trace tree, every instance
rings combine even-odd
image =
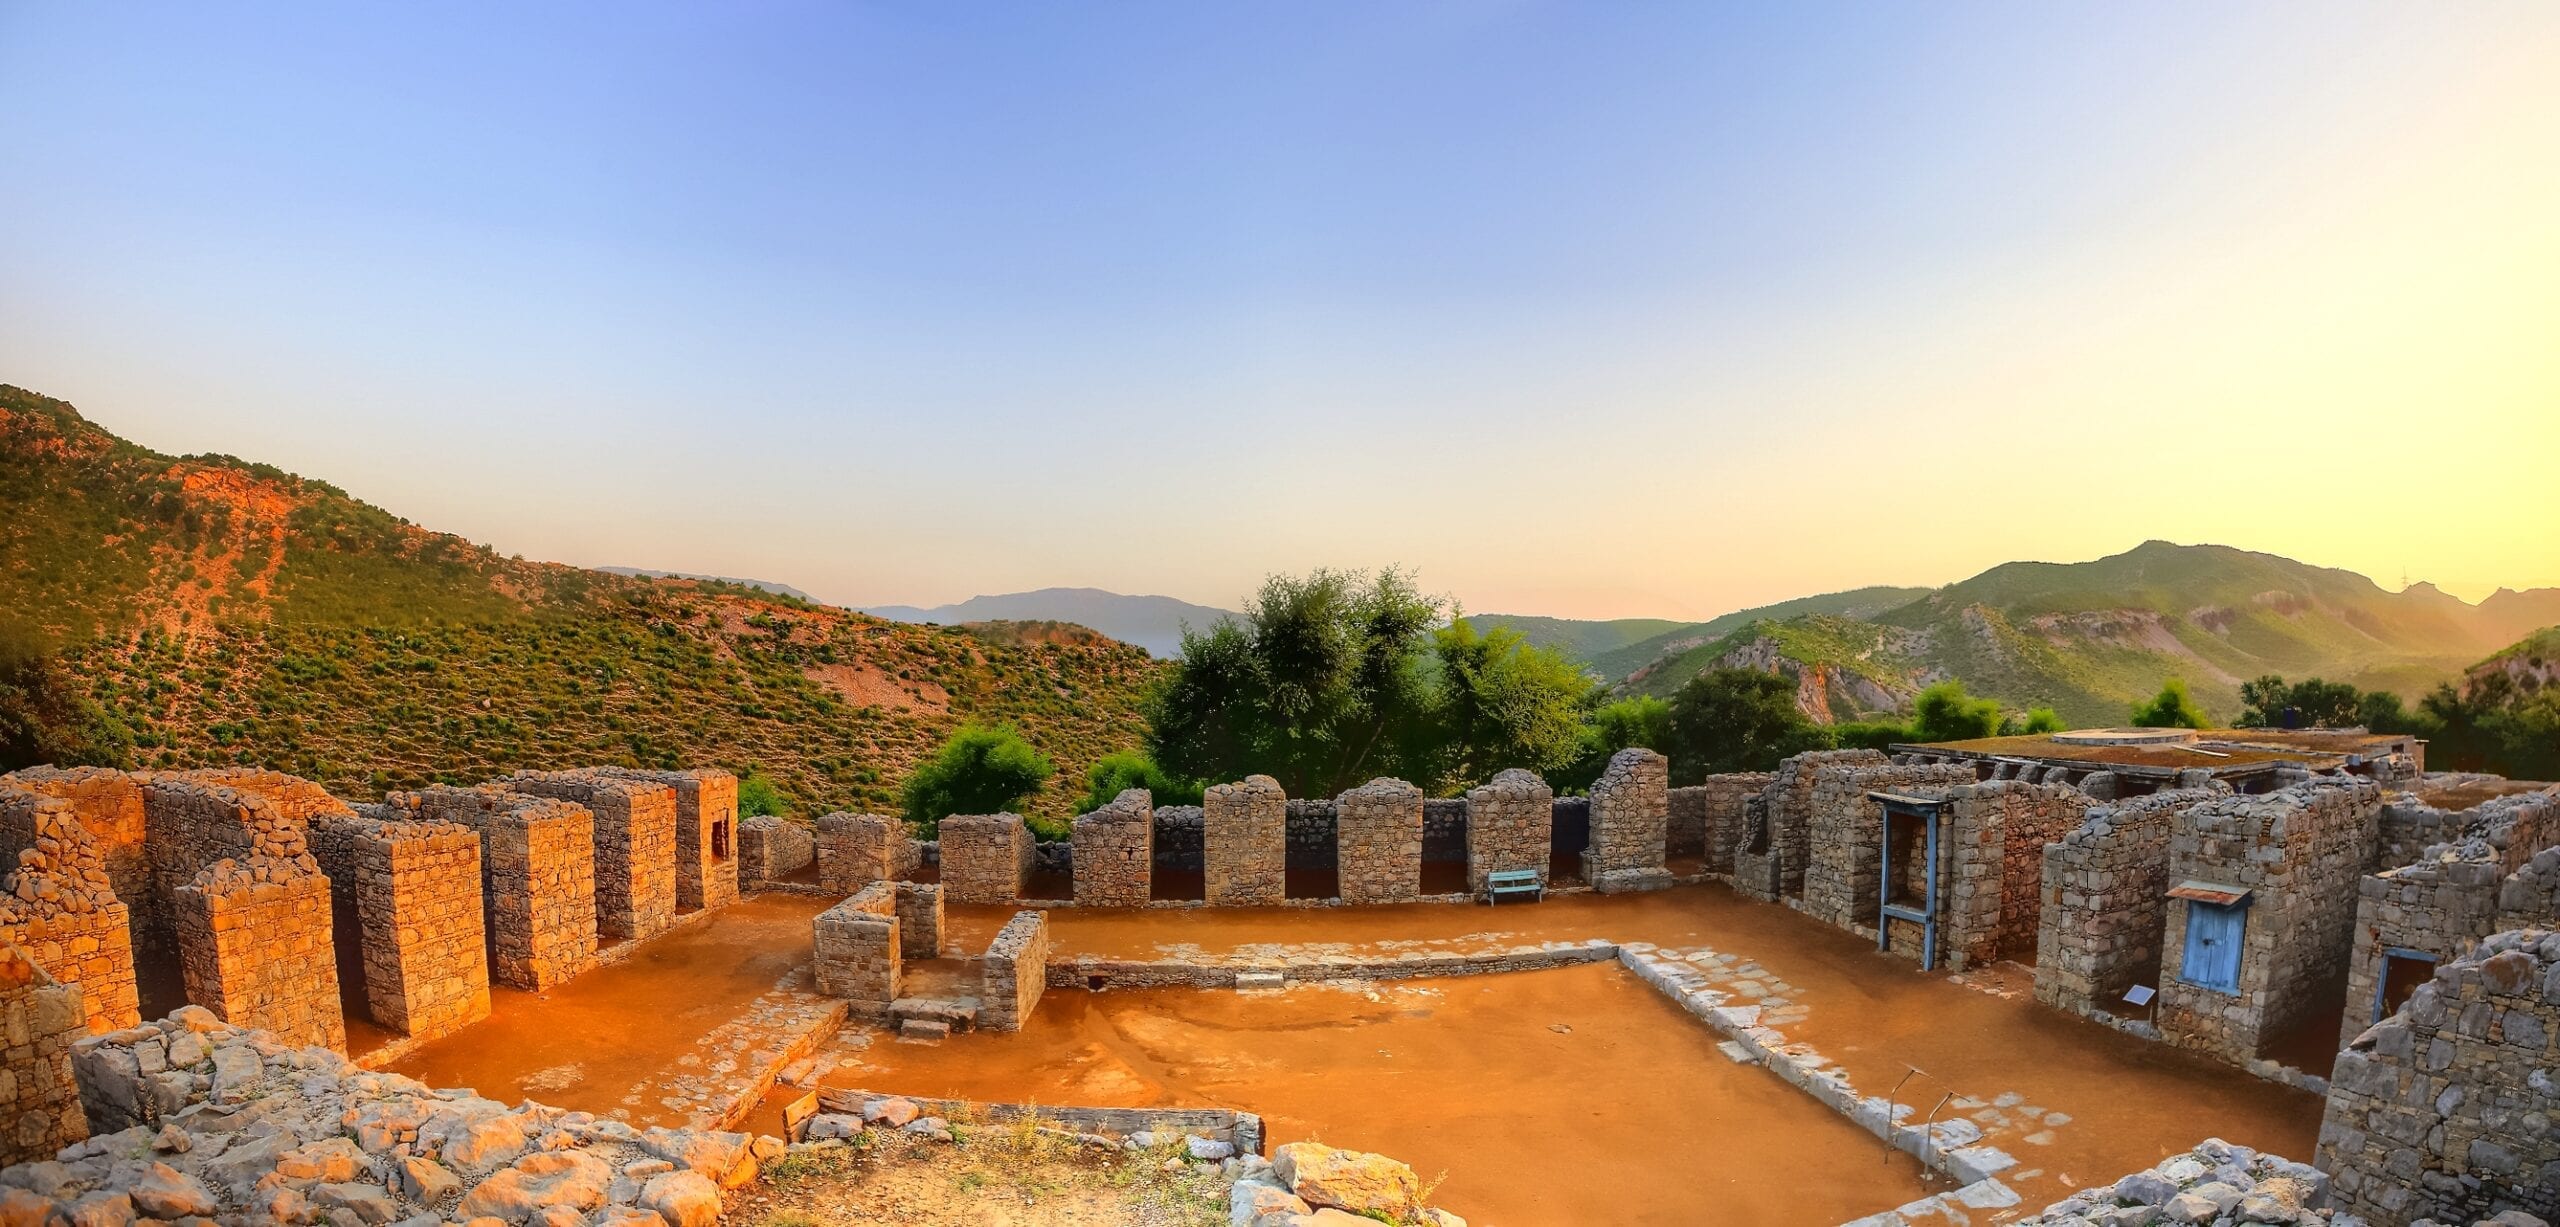
[[[902,789],[903,811],[909,823],[931,834],[945,816],[988,814],[1010,811],[1036,792],[1055,772],[1054,764],[1008,726],[963,726],[955,731],[934,756],[914,769]]]
[[[1141,751],[1120,751],[1105,755],[1094,763],[1087,771],[1087,792],[1080,808],[1085,812],[1098,810],[1111,802],[1121,792],[1131,788],[1147,789],[1156,805],[1196,805],[1201,803],[1205,788],[1197,781],[1180,780],[1167,773]]]
[[[1578,752],[1570,761],[1547,773],[1548,782],[1560,791],[1572,793],[1586,792],[1605,770],[1610,759],[1622,749],[1640,747],[1662,753],[1674,760],[1674,771],[1680,770],[1670,726],[1670,706],[1662,700],[1651,696],[1632,696],[1605,703],[1592,710],[1578,729]]]
[[[1483,782],[1505,768],[1516,766],[1545,774],[1572,763],[1585,746],[1585,711],[1592,684],[1558,652],[1537,648],[1506,627],[1479,636],[1471,622],[1460,616],[1432,636],[1432,660],[1436,667],[1427,734],[1403,739],[1430,768],[1413,763],[1423,783],[1451,790]]]
[[[1914,741],[1925,743],[1960,741],[1992,737],[2000,732],[2002,723],[2001,706],[1997,700],[1971,698],[1960,681],[1951,679],[1928,686],[1915,699],[1911,734]]]
[[[2131,723],[2136,727],[2206,729],[2212,727],[2211,722],[2194,702],[2183,679],[2169,678],[2158,695],[2148,703],[2136,705],[2131,713]]]
[[[1811,749],[1830,748],[1830,731],[1811,722],[1796,704],[1796,685],[1783,675],[1747,669],[1716,669],[1699,673],[1675,692],[1670,704],[1668,749],[1675,777],[1684,783],[1722,772],[1769,770],[1783,757]]]
[[[751,767],[738,779],[738,813],[740,817],[769,816],[781,816],[790,813],[788,802],[778,786],[758,768]]]
[[[2022,732],[2029,734],[2048,734],[2067,731],[2069,727],[2053,708],[2032,708],[2027,713]]]
[[[2360,726],[2377,731],[2400,731],[2408,719],[2397,697],[2386,692],[2362,692],[2348,683],[2329,683],[2317,678],[2289,686],[2281,676],[2265,675],[2241,685],[2243,708],[2238,723],[2241,727],[2276,728],[2339,728]]]

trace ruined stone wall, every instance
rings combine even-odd
[[[2534,906],[2532,861],[2537,853],[2560,844],[2560,795],[2544,792],[2500,797],[2468,811],[2455,839],[2424,850],[2413,863],[2389,868],[2360,880],[2346,1013],[2341,1026],[2342,1045],[2375,1022],[2386,953],[2395,947],[2446,961],[2494,931],[2559,922],[2545,907]],[[2386,829],[2394,806],[2384,806]]]
[[[343,927],[351,925],[359,936],[355,973],[361,975],[367,1010],[373,1022],[406,1036],[425,1038],[448,1034],[489,1015],[491,1009],[480,836],[471,828],[451,822],[408,820],[395,808],[371,805],[358,817],[314,817],[308,830],[312,849],[330,883],[332,906]]]
[[[0,777],[0,781],[67,802],[103,857],[114,895],[128,910],[135,959],[174,959],[174,945],[166,920],[158,914],[158,896],[151,865],[140,775],[94,767],[69,768],[36,767]]]
[[[599,942],[647,938],[672,925],[678,907],[679,847],[679,808],[676,790],[668,784],[596,769],[551,772],[521,771],[492,784],[512,791],[574,803],[587,809],[592,816],[593,864]]]
[[[1591,836],[1585,856],[1585,877],[1597,891],[1608,893],[1661,889],[1672,884],[1665,863],[1669,815],[1667,758],[1649,749],[1632,747],[1617,751],[1590,790]]]
[[[894,884],[896,911],[900,924],[901,953],[904,958],[929,960],[941,956],[945,919],[943,889],[938,885],[902,881]]]
[[[1824,767],[1872,767],[1885,765],[1890,761],[1877,750],[1810,751],[1783,759],[1758,798],[1760,804],[1746,812],[1745,828],[1736,844],[1733,873],[1735,891],[1767,903],[1803,896],[1808,861],[1808,830],[1815,776]]]
[[[1336,802],[1330,799],[1292,799],[1285,801],[1286,868],[1294,870],[1329,870],[1338,868],[1339,856]]]
[[[1425,798],[1423,810],[1422,862],[1426,864],[1465,864],[1468,858],[1468,813],[1465,798]]]
[[[1801,886],[1804,912],[1828,923],[1854,931],[1873,932],[1878,916],[1881,871],[1882,819],[1879,805],[1867,795],[1878,790],[1935,799],[1976,781],[1973,768],[1963,765],[1932,765],[1861,761],[1815,767],[1804,798],[1804,871]],[[1942,838],[1942,856],[1952,863],[1953,840]],[[1941,883],[1942,904],[1955,877],[1950,872]]]
[[[1963,785],[1948,791],[1947,827],[1953,837],[1941,849],[1951,889],[1943,893],[1946,913],[1941,942],[1952,971],[2001,960],[2034,956],[2041,913],[2044,850],[2083,824],[2093,800],[2066,784],[2011,781]]]
[[[1423,795],[1420,789],[1402,780],[1379,778],[1341,794],[1335,802],[1339,877],[1338,897],[1345,903],[1381,903],[1411,901],[1420,895]]]
[[[1135,788],[1121,791],[1110,804],[1076,818],[1073,828],[1073,896],[1079,906],[1143,907],[1150,898],[1153,863],[1154,814],[1149,791]]]
[[[740,894],[735,843],[738,818],[737,779],[730,771],[714,768],[658,771],[614,768],[605,770],[625,778],[667,785],[675,790],[676,904],[679,910],[690,911],[721,907],[736,900]]]
[[[2102,1012],[2137,983],[2156,983],[2166,908],[2168,841],[2176,812],[2229,793],[2219,785],[2213,789],[2168,791],[2096,807],[2079,826],[2043,848],[2039,884],[2042,903],[2037,935],[2036,996],[2049,1006],[2084,1015]]]
[[[876,881],[814,918],[813,971],[819,993],[848,1000],[851,1014],[869,1020],[885,1019],[902,986],[902,939],[900,931],[898,883]]]
[[[1535,870],[1543,881],[1550,870],[1554,798],[1552,788],[1534,772],[1512,767],[1497,774],[1491,781],[1466,793],[1469,891],[1485,892],[1489,873]]]
[[[2253,892],[2245,919],[2236,995],[2186,982],[2181,976],[2189,908],[2177,900],[2168,907],[2157,1023],[2165,1039],[2244,1064],[2256,1058],[2266,1038],[2296,1018],[2316,996],[2324,979],[2349,964],[2359,883],[2377,854],[2382,792],[2368,780],[2326,777],[2264,795],[2224,797],[2180,811],[2172,825],[2168,871],[2171,882],[2196,880],[2238,887]]]
[[[18,787],[6,777],[0,777],[0,864],[13,866],[0,881],[0,942],[12,943],[58,984],[77,986],[89,1029],[102,1032],[133,1026],[141,1022],[129,909],[115,894],[106,856],[70,801]]]
[[[743,890],[785,879],[808,868],[816,858],[816,842],[811,827],[783,816],[763,815],[741,819],[739,826],[739,875]]]
[[[80,988],[57,982],[23,950],[0,941],[0,1166],[51,1160],[59,1150],[90,1136],[71,1060],[72,1044],[86,1034]]]
[[[458,823],[480,834],[484,897],[492,979],[510,987],[539,991],[564,982],[591,965],[597,946],[592,812],[577,803],[492,787],[460,788],[438,786],[416,793],[391,793],[385,804],[416,817]]]
[[[849,894],[875,881],[894,880],[913,870],[921,855],[901,821],[886,815],[836,812],[818,818],[816,839],[820,886],[830,891]]]
[[[1704,857],[1708,825],[1708,798],[1704,789],[1696,785],[1670,788],[1668,795],[1668,822],[1666,838],[1666,855],[1671,857],[1690,856]]]
[[[2396,1015],[2371,1028],[2340,1054],[2332,1076],[2315,1164],[2330,1175],[2337,1205],[2377,1222],[2400,1223],[2422,1218],[2471,1223],[2511,1209],[2560,1220],[2560,1109],[2560,981],[2560,931],[2529,929],[2491,935],[2466,955],[2442,966]]]
[[[1672,853],[1695,853],[1703,857],[1707,873],[1731,874],[1735,845],[1741,837],[1748,799],[1761,793],[1774,777],[1769,772],[1721,773],[1706,777],[1699,785],[1672,790]]]
[[[1033,863],[1033,840],[1025,822],[1019,815],[946,816],[939,824],[940,881],[953,903],[1013,903],[1020,898]]]
[[[295,1042],[344,1047],[328,883],[308,849],[306,826],[310,816],[353,813],[310,783],[270,772],[240,770],[155,774],[143,783],[147,845],[173,933],[187,998],[237,1025],[269,1029]]]
[[[1046,913],[1036,910],[1018,912],[998,933],[983,958],[978,1026],[989,1031],[1019,1031],[1033,1014],[1046,983],[1046,962],[1051,943]]]
[[[1269,775],[1253,775],[1240,782],[1215,785],[1205,792],[1203,808],[1203,861],[1206,903],[1215,906],[1275,905],[1284,901],[1288,842],[1288,803],[1281,785]]]
[[[1205,812],[1202,806],[1157,806],[1154,810],[1154,832],[1152,846],[1153,866],[1159,870],[1205,872]]]

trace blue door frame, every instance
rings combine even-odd
[[[1938,805],[1925,800],[1870,794],[1879,803],[1880,847],[1878,950],[1890,950],[1890,920],[1899,919],[1915,922],[1922,926],[1921,970],[1933,970],[1936,950],[1939,877]],[[1894,857],[1892,826],[1896,814],[1919,819],[1924,831],[1924,905],[1919,911],[1893,904],[1891,897]]]

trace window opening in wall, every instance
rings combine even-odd
[[[2437,957],[2423,952],[2401,948],[2387,948],[2384,954],[2371,1020],[2377,1022],[2397,1012],[2419,987],[2431,979],[2438,962]]]
[[[711,826],[711,855],[714,860],[727,860],[732,855],[729,822],[724,819],[714,820]]]

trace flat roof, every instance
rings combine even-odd
[[[1894,752],[1931,753],[1980,758],[2003,758],[2088,766],[2102,769],[2123,767],[2166,772],[2201,768],[2219,773],[2282,764],[2335,765],[2351,752],[2385,753],[2399,738],[2357,734],[2356,748],[2334,749],[2288,740],[2300,734],[2265,737],[2256,730],[2202,732],[2181,740],[2150,740],[2137,744],[2122,744],[2086,736],[2031,734],[1937,743],[1896,744]]]

